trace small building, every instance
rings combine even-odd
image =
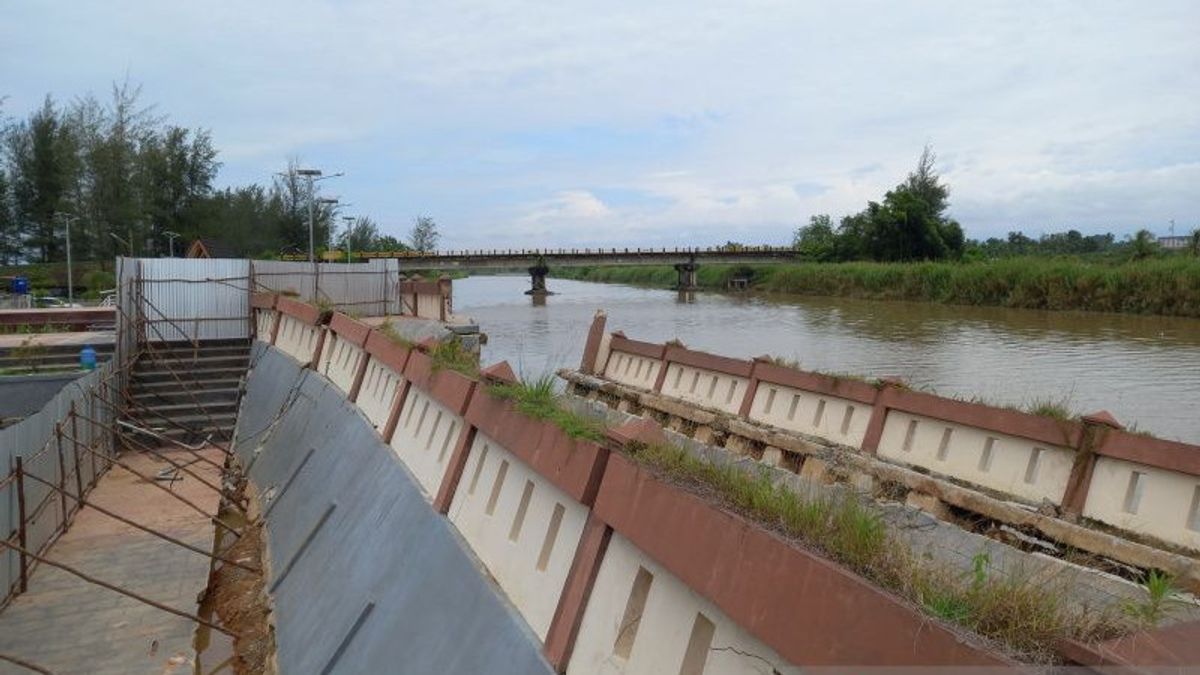
[[[1188,248],[1191,244],[1192,237],[1185,235],[1158,237],[1157,242],[1160,247],[1167,250],[1182,250]]]
[[[185,254],[184,258],[237,258],[241,257],[233,248],[223,243],[213,239],[203,238],[196,238],[188,248]]]

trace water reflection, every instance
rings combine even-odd
[[[577,365],[593,311],[602,307],[608,312],[610,329],[625,331],[630,337],[658,341],[679,337],[691,347],[739,357],[769,354],[795,359],[808,368],[873,376],[893,375],[948,395],[979,396],[1002,403],[1024,404],[1037,400],[1065,400],[1075,411],[1111,410],[1120,420],[1168,437],[1200,441],[1200,418],[1194,412],[1200,400],[1200,320],[1150,316],[1040,311],[816,297],[769,297],[747,294],[688,293],[551,279],[554,297],[530,304],[523,295],[529,281],[524,276],[471,278],[454,282],[456,309],[477,318],[491,339],[484,351],[485,362],[507,359],[524,375],[535,375],[567,365]]]

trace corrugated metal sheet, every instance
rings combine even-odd
[[[12,474],[16,457],[25,458],[25,472],[59,484],[60,472],[56,425],[62,422],[64,429],[63,447],[67,489],[74,493],[75,457],[71,443],[72,427],[68,417],[73,402],[78,412],[74,429],[80,444],[96,448],[98,452],[111,453],[113,439],[104,426],[88,423],[86,417],[108,426],[112,421],[117,389],[106,385],[111,379],[114,365],[110,362],[68,384],[38,412],[11,426],[0,431],[0,476]],[[62,522],[61,501],[49,488],[30,480],[25,483],[26,512],[31,515],[44,500],[46,506],[37,519],[27,524],[27,547],[38,551],[49,541]],[[5,537],[17,530],[19,518],[15,483],[0,487],[0,527]],[[0,551],[0,598],[4,597],[19,579],[19,556],[6,548]],[[85,485],[91,482],[96,472],[104,470],[101,463],[92,461],[93,455],[81,450],[79,454],[80,474]]]
[[[393,259],[374,259],[364,263],[342,264],[318,264],[283,261],[253,261],[252,266],[256,290],[293,293],[305,301],[328,303],[341,310],[364,315],[379,315],[399,312],[398,300],[399,262]]]
[[[249,288],[250,265],[248,260],[159,258],[138,260],[141,270],[140,288],[142,313],[145,323],[145,338],[150,341],[167,341],[242,338],[250,337]]]

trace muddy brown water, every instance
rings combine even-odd
[[[474,317],[490,339],[483,352],[484,364],[507,359],[523,377],[537,376],[565,366],[577,368],[588,326],[595,309],[607,310],[610,330],[623,330],[629,337],[659,342],[677,337],[693,348],[736,357],[770,354],[796,360],[807,369],[875,377],[899,376],[915,387],[948,395],[1022,406],[1042,401],[1063,402],[1076,413],[1107,409],[1125,424],[1167,438],[1200,443],[1200,319],[1079,312],[1061,312],[803,296],[774,296],[701,292],[685,297],[673,291],[555,279],[547,284],[556,294],[542,301],[523,295],[530,282],[525,276],[479,276],[454,281],[454,311]]]

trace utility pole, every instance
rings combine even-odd
[[[314,231],[315,225],[314,210],[315,200],[314,183],[320,180],[343,176],[345,174],[341,172],[322,177],[322,170],[313,168],[294,169],[294,174],[307,178],[308,200],[309,257],[309,262],[315,262],[315,236]],[[331,201],[322,199],[322,204]],[[337,200],[332,200],[334,204]]]
[[[351,251],[352,247],[353,223],[357,219],[353,216],[346,215],[341,218],[347,223],[346,247],[347,251],[347,262],[348,264],[352,262],[352,255]]]
[[[67,280],[68,292],[68,305],[73,305],[73,285],[72,262],[72,256],[70,230],[72,221],[78,220],[78,216],[65,213],[58,213],[65,223],[66,246]]]

